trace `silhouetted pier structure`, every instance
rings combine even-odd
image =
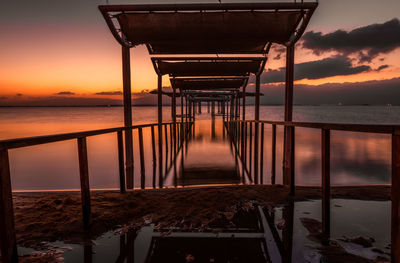
[[[218,114],[222,114],[224,123],[243,174],[247,175],[254,184],[263,184],[264,126],[272,125],[272,154],[271,183],[275,184],[276,170],[276,128],[281,125],[284,129],[283,184],[290,186],[290,194],[295,195],[295,127],[303,127],[321,130],[323,231],[328,239],[330,231],[330,130],[390,134],[392,138],[392,232],[391,261],[397,263],[400,259],[400,197],[400,126],[388,125],[369,125],[292,122],[293,104],[293,76],[295,44],[300,38],[318,4],[314,2],[294,2],[280,3],[244,3],[194,4],[110,5],[98,6],[111,32],[122,48],[123,95],[124,109],[124,127],[83,132],[53,135],[0,141],[0,227],[2,260],[6,262],[18,262],[17,255],[8,150],[24,147],[67,140],[77,140],[78,150],[84,227],[89,229],[91,212],[86,137],[110,133],[115,133],[118,147],[119,176],[121,193],[134,188],[134,174],[133,139],[139,140],[141,188],[145,188],[146,175],[143,138],[143,129],[151,129],[151,139],[153,187],[156,187],[157,175],[160,188],[164,187],[164,176],[177,167],[175,163],[181,151],[182,165],[188,137],[193,136],[196,111],[201,112],[201,102],[206,102],[213,118]],[[133,125],[132,116],[130,62],[130,48],[142,44],[147,46],[157,76],[158,122],[154,124]],[[272,42],[286,47],[285,112],[283,122],[277,122],[260,120],[260,76],[264,69]],[[162,117],[163,94],[171,96],[171,122],[164,123]],[[254,95],[254,119],[246,121],[246,97]],[[282,261],[290,263],[290,242],[284,243],[276,241],[283,256]],[[172,92],[162,90],[162,75],[169,75]],[[247,90],[250,74],[255,76],[254,93]],[[178,117],[176,98],[180,99],[180,121]],[[134,129],[138,131],[138,138],[133,137]],[[205,54],[218,54],[218,56],[199,56]],[[267,223],[271,226],[273,221],[268,217]],[[292,227],[286,235],[291,236]]]

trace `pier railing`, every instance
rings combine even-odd
[[[322,231],[325,236],[329,237],[330,233],[330,198],[331,194],[330,173],[330,157],[331,131],[343,131],[364,133],[385,134],[391,135],[391,194],[392,206],[391,221],[392,259],[400,260],[400,125],[376,125],[354,124],[324,123],[299,122],[266,121],[244,120],[234,120],[226,122],[226,126],[229,132],[232,143],[234,144],[238,155],[242,163],[242,170],[247,173],[255,184],[263,183],[264,137],[264,125],[272,125],[271,144],[272,151],[271,158],[271,184],[275,184],[276,170],[276,130],[277,126],[284,126],[284,142],[283,165],[283,184],[289,186],[291,195],[295,195],[295,128],[306,128],[317,129],[321,131],[321,161],[322,168],[321,172],[322,186]]]
[[[153,166],[153,188],[157,187],[155,178],[157,161],[155,127],[159,128],[158,129],[159,157],[158,159],[160,187],[162,187],[164,164],[166,174],[168,170],[167,158],[168,160],[168,136],[170,144],[170,162],[173,162],[173,153],[176,155],[181,148],[190,130],[192,122],[170,122],[160,124],[156,123],[152,124],[146,124],[127,127],[120,127],[69,133],[13,139],[5,140],[0,140],[0,234],[1,258],[3,262],[17,262],[18,260],[16,245],[16,238],[14,220],[11,180],[8,151],[12,149],[71,140],[76,140],[78,147],[79,167],[83,222],[84,228],[88,228],[90,224],[91,212],[88,161],[86,137],[115,133],[118,147],[118,160],[119,172],[120,192],[125,192],[125,169],[127,169],[124,159],[124,152],[123,133],[129,131],[138,130],[138,138],[140,165],[141,188],[145,189],[145,158],[143,140],[143,129],[147,128],[151,129],[152,152]],[[163,149],[165,149],[165,165],[163,161]],[[165,137],[165,147],[162,146],[163,137]]]

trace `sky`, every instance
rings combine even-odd
[[[142,3],[137,1],[92,0],[88,1],[70,0],[13,0],[0,1],[0,106],[61,106],[121,104],[122,95],[121,47],[112,36],[103,18],[97,8],[98,4]],[[400,105],[400,0],[321,0],[317,9],[305,33],[296,46],[295,59],[295,86],[294,101],[298,104],[387,104]],[[139,46],[131,50],[132,89],[134,105],[155,104],[155,96],[145,93],[157,87],[157,79],[146,48]],[[261,77],[262,91],[265,95],[260,101],[265,104],[282,104],[284,96],[284,76],[285,54],[283,46],[273,45],[266,68]],[[170,85],[168,78],[164,76],[163,81],[166,87]],[[188,1],[168,1],[168,3],[183,3]],[[253,88],[255,84],[249,83],[249,90]],[[167,3],[159,0],[153,3]]]

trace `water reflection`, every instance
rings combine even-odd
[[[321,229],[321,201],[310,201],[292,202],[280,207],[265,207],[257,206],[247,212],[237,213],[232,220],[235,226],[227,226],[222,223],[211,228],[200,229],[161,228],[151,225],[142,227],[139,231],[133,230],[122,232],[108,232],[95,240],[81,245],[58,242],[48,243],[53,247],[64,251],[62,256],[66,262],[83,262],[87,263],[114,262],[132,262],[136,263],[153,262],[333,262],[330,254],[325,254],[319,237]],[[332,223],[330,243],[341,248],[342,262],[360,262],[352,260],[355,255],[372,260],[380,257],[381,262],[385,262],[384,258],[389,259],[390,251],[390,202],[332,199]],[[364,247],[356,243],[345,241],[345,237],[349,238],[357,237],[374,238],[371,247]],[[32,250],[20,248],[19,253],[24,254],[30,254]]]
[[[248,127],[245,145],[246,149],[244,158],[240,159],[242,149],[241,144],[232,144],[229,140],[227,132],[224,128],[221,115],[213,115],[203,110],[203,114],[196,116],[196,122],[186,137],[177,126],[177,142],[171,131],[171,126],[163,126],[161,135],[163,142],[162,152],[163,156],[161,175],[158,161],[159,151],[157,142],[159,134],[158,129],[143,128],[144,162],[145,177],[142,183],[138,134],[137,130],[133,131],[134,185],[137,189],[143,184],[145,188],[213,184],[232,184],[260,182],[267,184],[271,183],[271,139],[272,127],[265,124],[264,133],[263,169],[259,173],[262,178],[254,179],[254,127]],[[389,135],[332,131],[331,139],[331,184],[347,185],[352,184],[383,184],[390,183],[390,140]],[[76,140],[68,141],[10,150],[10,164],[13,190],[34,190],[79,189],[79,175],[76,145]],[[90,184],[91,189],[119,188],[119,181],[117,151],[117,134],[107,134],[88,138],[88,149]],[[296,128],[295,176],[297,184],[307,185],[308,184],[317,185],[321,184],[321,142],[319,129]],[[87,117],[79,117],[79,111],[70,109],[77,123],[71,124],[69,130],[63,129],[64,125],[55,130],[46,123],[47,117],[34,126],[33,131],[43,129],[55,132],[90,129],[100,122],[97,115],[93,113],[97,119],[88,126],[83,125]],[[278,126],[276,144],[276,183],[282,183],[283,129]],[[106,122],[113,122],[108,116]],[[108,109],[115,114],[116,109]],[[151,145],[155,139],[156,146]],[[90,109],[90,113],[95,111]]]

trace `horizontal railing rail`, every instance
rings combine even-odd
[[[261,120],[257,121],[253,120],[233,120],[232,122],[262,123],[281,126],[294,127],[310,128],[331,130],[346,131],[359,132],[374,133],[393,134],[396,130],[400,130],[400,125],[370,124],[359,124],[337,123],[331,123],[309,122],[295,122],[275,121],[271,121]]]
[[[105,134],[121,131],[130,130],[155,126],[162,125],[170,125],[174,122],[169,122],[160,124],[156,123],[150,124],[137,125],[124,127],[119,127],[102,129],[85,131],[68,133],[30,137],[26,137],[13,139],[0,140],[0,150],[7,149],[12,149],[31,146],[50,143],[69,140],[85,137],[87,137]],[[180,121],[175,124],[180,124]]]

